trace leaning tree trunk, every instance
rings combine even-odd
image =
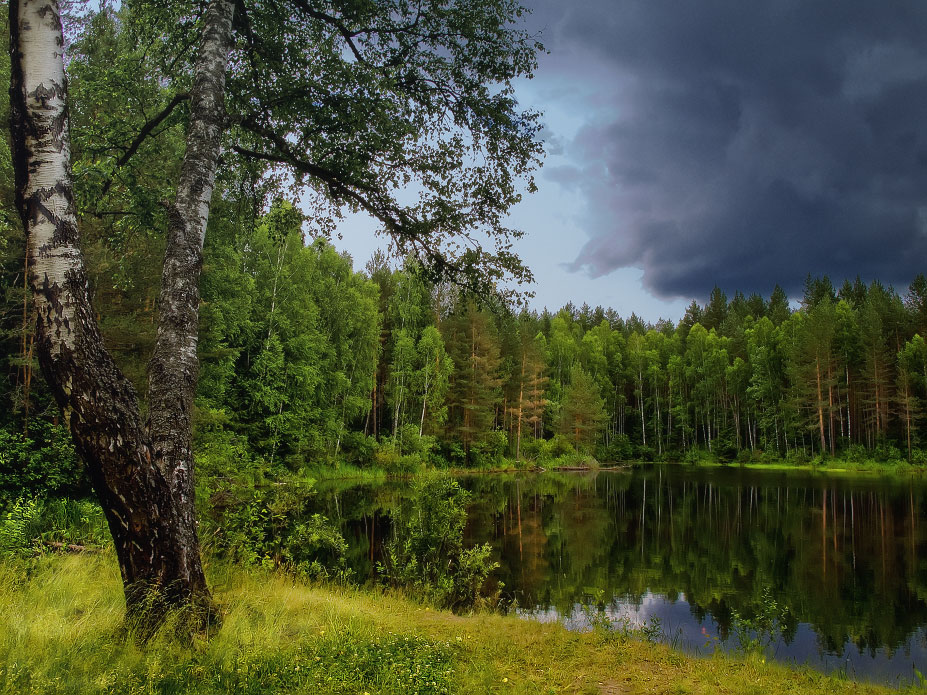
[[[110,527],[125,588],[128,617],[143,620],[147,628],[157,627],[167,607],[186,606],[212,607],[202,568],[193,516],[190,411],[196,380],[196,288],[208,200],[211,194],[216,155],[203,154],[208,146],[218,151],[218,136],[203,137],[197,133],[215,131],[211,113],[205,113],[206,125],[197,124],[206,110],[215,108],[215,88],[224,89],[223,77],[214,77],[222,50],[227,59],[231,20],[230,0],[215,0],[210,8],[196,70],[195,102],[190,126],[192,151],[184,161],[184,176],[174,208],[165,265],[159,349],[152,361],[156,371],[166,351],[176,350],[173,368],[162,369],[167,385],[155,387],[150,429],[141,420],[136,392],[106,351],[91,306],[87,276],[81,251],[72,189],[66,80],[63,65],[61,24],[57,0],[10,0],[11,126],[18,209],[26,232],[31,285],[37,317],[36,341],[40,364],[87,470]],[[186,200],[200,200],[193,222]],[[195,172],[205,159],[206,175],[197,182]],[[177,275],[190,271],[193,277],[178,279]],[[191,228],[197,243],[188,244]]]
[[[207,9],[201,45],[194,68],[194,82],[191,94],[191,114],[183,163],[175,200],[168,210],[168,233],[159,300],[159,323],[156,343],[149,365],[148,404],[148,426],[155,459],[166,476],[179,506],[181,543],[179,560],[186,575],[205,591],[195,519],[192,437],[193,405],[198,375],[197,341],[198,336],[199,281],[202,265],[202,254],[225,117],[225,77],[232,40],[232,26],[235,4],[233,0],[213,0]]]

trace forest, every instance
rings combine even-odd
[[[247,460],[250,465],[290,472],[351,466],[401,474],[428,467],[482,468],[583,465],[633,460],[806,463],[828,459],[923,464],[927,383],[927,279],[919,275],[902,294],[879,283],[808,276],[796,310],[778,285],[768,298],[716,289],[702,306],[694,300],[678,323],[621,316],[609,308],[569,304],[555,311],[528,309],[506,297],[435,279],[412,255],[397,261],[380,251],[364,264],[338,251],[338,242],[298,200],[282,197],[272,168],[243,156],[221,170],[204,252],[198,349],[201,367],[194,417],[197,454],[209,462]],[[154,69],[126,92],[125,79],[152,58],[125,50],[129,32],[111,11],[86,18],[69,63],[76,194],[95,310],[108,349],[141,394],[154,344],[163,237],[156,232],[165,214],[160,205],[182,146],[179,114],[168,112],[161,122],[148,121],[152,137],[126,145],[134,123],[113,116],[127,107],[140,114],[151,113],[166,100]],[[13,203],[13,174],[8,153],[0,157],[3,364],[0,486],[7,491],[64,492],[87,488],[80,466],[38,370],[22,236]],[[101,64],[115,60],[116,70],[102,71]]]
[[[769,299],[737,293],[730,300],[717,287],[706,304],[692,303],[678,324],[620,317],[609,308],[567,305],[556,312],[516,309],[428,280],[412,261],[397,269],[380,253],[361,270],[330,241],[304,233],[304,216],[294,205],[277,199],[263,215],[252,199],[231,198],[221,206],[226,216],[214,226],[205,251],[200,339],[201,374],[196,403],[196,442],[204,467],[247,465],[286,474],[312,470],[317,475],[346,466],[402,475],[426,468],[485,468],[587,465],[625,461],[789,462],[799,465],[833,459],[924,465],[924,417],[927,400],[927,280],[919,275],[903,296],[879,283],[846,282],[837,290],[828,278],[808,278],[799,308],[791,311],[786,294],[777,287]],[[68,492],[85,485],[76,458],[37,370],[22,289],[18,237],[13,230],[6,239],[4,450],[0,477],[7,491]],[[141,385],[154,336],[156,241],[127,232],[125,238],[99,238],[90,246],[95,302],[105,339],[123,370]],[[117,235],[116,225],[98,232]]]

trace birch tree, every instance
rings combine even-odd
[[[18,207],[26,233],[31,285],[37,318],[36,345],[40,363],[96,490],[112,532],[125,588],[128,612],[155,628],[168,607],[193,606],[208,618],[212,603],[201,566],[193,503],[192,413],[198,374],[197,347],[199,284],[203,247],[223,140],[226,153],[265,166],[269,172],[286,169],[311,192],[320,227],[328,231],[344,208],[375,216],[399,254],[417,256],[430,274],[486,293],[503,277],[531,278],[510,248],[520,233],[501,224],[508,210],[533,183],[530,176],[541,155],[536,114],[518,111],[511,82],[534,71],[539,44],[515,26],[524,9],[510,0],[445,2],[395,0],[362,4],[308,0],[210,0],[204,10],[181,2],[125,2],[123,10],[140,21],[134,29],[165,57],[162,84],[177,86],[164,111],[145,123],[112,164],[115,174],[100,196],[119,185],[120,170],[175,108],[189,101],[185,149],[173,200],[166,204],[166,248],[161,281],[157,340],[149,365],[147,415],[143,420],[136,392],[105,350],[91,305],[72,181],[62,28],[58,0],[10,0],[11,124]],[[414,182],[420,191],[417,202],[402,203],[397,195]]]
[[[40,362],[103,507],[113,538],[126,592],[128,615],[151,627],[159,623],[166,608],[180,605],[198,607],[201,618],[208,619],[212,604],[201,564],[193,507],[191,421],[197,366],[197,282],[219,147],[226,65],[231,41],[232,3],[214,1],[204,17],[202,42],[196,64],[186,156],[175,199],[170,206],[169,240],[163,271],[158,339],[150,364],[148,419],[142,420],[135,391],[105,349],[90,305],[89,286],[80,246],[71,175],[69,127],[60,12],[56,0],[37,2],[14,0],[10,3],[11,61],[11,125],[18,206],[27,237],[27,252],[37,321],[36,338]]]

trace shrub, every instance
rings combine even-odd
[[[545,444],[545,440],[541,439],[536,439],[532,437],[523,435],[520,446],[520,454],[522,459],[526,461],[533,462],[541,458]]]
[[[566,456],[571,456],[576,453],[572,443],[565,435],[558,434],[546,442],[543,451],[542,458],[547,459],[554,459]]]
[[[360,467],[370,466],[373,461],[377,445],[376,437],[366,435],[362,432],[346,431],[342,437],[341,454],[347,462],[351,463]]]
[[[22,497],[11,503],[0,517],[0,554],[24,555],[40,551],[47,541],[66,545],[103,546],[112,542],[101,507],[97,503],[86,500],[29,498]]]
[[[901,454],[899,449],[895,446],[886,442],[880,442],[875,448],[872,453],[872,458],[881,463],[897,463],[907,458]]]
[[[389,475],[411,475],[420,471],[425,466],[419,455],[415,454],[404,455],[388,440],[380,445],[376,451],[374,458],[376,465],[383,469]]]
[[[498,430],[495,430],[484,433],[480,439],[472,444],[470,452],[474,465],[478,467],[494,467],[500,465],[502,461],[504,453],[508,447],[508,438],[505,432]]]
[[[350,574],[346,561],[347,544],[339,530],[323,515],[308,513],[313,494],[312,481],[284,480],[256,488],[228,479],[223,487],[216,489],[209,501],[209,507],[204,515],[202,536],[217,554],[245,564],[277,567],[311,578],[348,579]]]
[[[21,498],[15,500],[0,520],[0,555],[15,555],[28,553],[32,548],[39,531],[42,508],[42,504],[40,500],[33,498]]]
[[[713,444],[713,452],[721,462],[731,462],[738,456],[738,450],[736,444],[731,440],[726,438],[720,439],[719,437]]]
[[[25,493],[41,496],[66,494],[75,495],[89,492],[89,483],[82,465],[73,447],[69,433],[62,427],[40,419],[35,419],[30,422],[29,435],[6,428],[0,429],[0,490],[18,496]]]
[[[597,452],[597,456],[601,461],[616,462],[625,461],[631,459],[633,455],[633,447],[628,436],[623,434],[613,437],[607,446],[601,446]]]
[[[393,586],[411,589],[439,605],[456,611],[472,608],[483,600],[482,590],[488,576],[498,565],[490,559],[491,547],[488,543],[474,548],[463,548],[463,537],[469,493],[454,480],[441,477],[431,477],[417,482],[410,498],[405,500],[393,517],[393,534],[384,546],[384,560],[378,567],[385,581]]]
[[[713,463],[717,460],[713,453],[705,449],[695,448],[690,448],[685,454],[683,458],[683,462],[693,465],[699,465],[705,463]]]
[[[346,565],[346,556],[348,549],[348,544],[338,529],[325,517],[319,514],[314,514],[306,520],[296,523],[288,537],[282,553],[283,563],[298,574],[313,579],[348,579],[350,573]]]

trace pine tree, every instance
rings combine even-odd
[[[453,315],[442,323],[446,345],[454,365],[454,370],[451,375],[448,399],[448,432],[462,443],[465,455],[469,461],[472,444],[494,428],[497,407],[501,401],[501,380],[498,373],[501,363],[499,343],[495,328],[490,317],[485,311],[478,309],[474,302],[468,301]]]
[[[545,374],[546,367],[543,336],[532,335],[534,325],[523,321],[519,325],[517,363],[509,383],[509,389],[512,396],[508,410],[515,435],[515,460],[521,460],[521,442],[525,426],[531,428],[535,437],[539,436],[536,426],[543,416],[545,404],[544,391],[548,378]]]
[[[580,452],[589,452],[593,445],[606,420],[603,400],[600,395],[598,387],[592,378],[578,364],[572,371],[570,383],[565,389],[558,427],[559,432],[568,436],[572,439],[575,448]]]

